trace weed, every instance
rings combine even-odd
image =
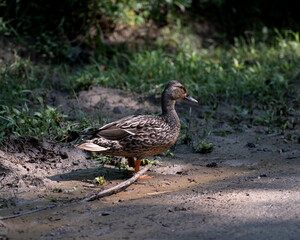
[[[245,108],[242,108],[242,106],[234,106],[234,115],[232,119],[235,122],[240,122],[246,119],[249,113],[249,110]]]
[[[115,164],[117,165],[115,165],[119,170],[120,171],[124,170],[128,170],[128,164],[126,163],[122,163],[122,161],[119,162]]]
[[[213,151],[214,147],[212,143],[204,141],[196,141],[192,143],[192,147],[194,152],[199,153],[209,153]]]
[[[289,133],[288,133],[286,137],[287,139],[288,140],[294,142],[296,142],[298,138],[296,135]]]
[[[110,164],[112,159],[113,158],[109,155],[99,154],[94,153],[96,152],[92,152],[92,160],[99,162],[102,166],[107,165],[105,164]]]
[[[174,153],[173,154],[169,148],[168,150],[163,153],[165,156],[169,156],[173,158],[176,158],[176,155]]]
[[[159,162],[163,161],[162,160],[161,158],[162,157],[156,156],[151,160],[149,160],[151,164],[156,166],[158,163]]]
[[[178,139],[180,143],[187,144],[189,144],[192,140],[192,136],[190,132],[185,132],[187,133],[182,133],[179,137]]]
[[[202,136],[201,136],[202,138],[209,137],[211,135],[212,131],[212,121],[213,113],[209,111],[208,110],[205,114],[204,118],[205,120],[205,124],[203,128]]]
[[[66,130],[63,125],[64,125],[64,120],[67,116],[63,114],[56,108],[53,108],[49,106],[44,104],[42,98],[39,98],[40,105],[40,109],[33,112],[30,110],[26,103],[20,107],[12,107],[4,105],[0,105],[0,119],[1,125],[0,130],[7,134],[13,133],[16,136],[38,136],[43,137],[48,136],[52,136],[56,139],[62,139],[66,134]],[[1,137],[4,137],[3,133]]]
[[[141,166],[145,166],[146,165],[151,164],[156,166],[159,160],[160,162],[161,160],[161,158],[157,156],[155,157],[151,160],[147,159],[143,159],[141,162]]]
[[[95,177],[94,182],[95,180],[95,183],[102,185],[106,182],[105,181],[104,176],[99,176],[101,177]]]
[[[129,176],[130,176],[130,172],[128,166],[128,162],[124,162],[120,161],[116,163],[115,164],[115,165],[119,170],[122,174],[123,177],[125,178]]]

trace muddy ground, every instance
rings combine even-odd
[[[17,218],[0,221],[0,239],[298,239],[300,235],[300,126],[300,115],[299,111],[290,116],[298,124],[293,128],[288,126],[283,134],[280,129],[261,126],[248,126],[244,120],[237,121],[235,113],[226,105],[219,106],[217,110],[211,112],[211,117],[207,118],[208,107],[181,102],[176,105],[180,117],[185,120],[194,140],[211,131],[205,140],[213,143],[215,149],[208,154],[194,153],[191,146],[179,142],[172,150],[175,156],[160,154],[158,164],[146,174],[154,177],[150,179],[140,179],[120,193],[91,202],[81,203],[74,201],[62,206]],[[0,151],[0,178],[1,216],[11,215],[71,199],[80,199],[102,189],[106,189],[129,178],[133,172],[133,168],[128,172],[109,165],[102,166],[99,162],[92,160],[89,154],[66,143],[57,143],[47,139],[10,137]],[[93,88],[88,91],[82,91],[76,99],[72,99],[63,93],[55,92],[48,92],[48,104],[55,106],[62,105],[63,110],[69,114],[70,118],[76,118],[79,114],[101,115],[102,119],[115,120],[129,114],[152,112],[156,113],[160,111],[159,96],[144,97],[114,89]],[[94,179],[103,175],[106,182],[99,186]]]

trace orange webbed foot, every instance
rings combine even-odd
[[[150,179],[155,178],[153,176],[143,175],[138,178],[140,179]]]

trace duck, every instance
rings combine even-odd
[[[184,84],[178,81],[172,80],[166,84],[161,96],[161,103],[162,113],[159,115],[132,115],[107,124],[96,130],[90,140],[85,140],[76,146],[85,150],[113,156],[117,156],[126,157],[128,161],[128,165],[135,168],[135,173],[139,172],[141,161],[145,158],[162,153],[169,149],[177,140],[179,136],[181,127],[180,120],[175,109],[175,104],[177,100],[183,99],[194,103],[198,103],[198,101],[189,95],[186,90]]]

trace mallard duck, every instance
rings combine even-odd
[[[87,140],[78,145],[79,148],[95,152],[116,156],[122,156],[127,157],[129,166],[135,167],[135,172],[140,171],[140,161],[144,158],[164,152],[172,146],[176,141],[179,135],[181,126],[179,118],[175,110],[175,106],[176,100],[183,99],[195,103],[199,102],[187,94],[185,87],[183,84],[177,81],[170,81],[166,86],[162,94],[161,102],[162,108],[162,114],[158,116],[156,115],[135,115],[126,117],[114,122],[112,122],[102,127],[95,132],[91,140]]]

